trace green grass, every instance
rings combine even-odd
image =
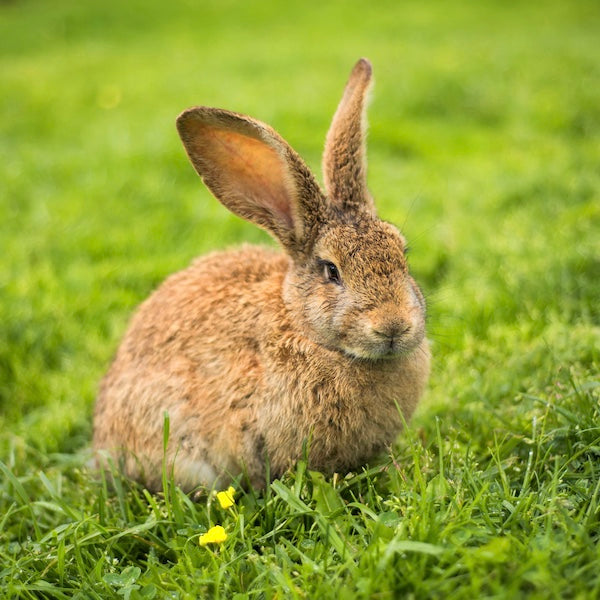
[[[15,0],[0,3],[0,494],[0,596],[8,598],[518,598],[591,598],[600,596],[600,82],[600,8],[594,0],[523,2],[378,2],[371,9],[356,1],[277,3],[118,1],[95,2]],[[377,85],[370,111],[370,184],[383,217],[400,225],[411,243],[410,266],[428,296],[434,365],[429,389],[410,427],[389,456],[363,472],[326,479],[300,465],[262,494],[238,493],[235,507],[225,511],[209,496],[194,502],[168,483],[165,495],[153,496],[117,476],[113,482],[98,481],[87,468],[94,392],[136,305],[169,273],[183,267],[197,254],[245,241],[271,243],[263,233],[230,215],[201,186],[182,151],[173,118],[188,105],[207,104],[248,113],[273,125],[318,172],[324,135],[352,64],[362,54],[373,61]],[[199,536],[214,523],[224,525],[229,537],[220,547],[199,547]]]

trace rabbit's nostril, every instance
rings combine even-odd
[[[378,336],[390,340],[391,345],[395,339],[396,340],[406,334],[410,329],[410,324],[402,323],[398,324],[391,325],[387,327],[383,327],[373,330],[373,333]]]

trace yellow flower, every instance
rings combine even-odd
[[[206,533],[201,535],[199,539],[199,546],[205,546],[209,544],[220,544],[224,542],[227,538],[227,534],[222,526],[218,525],[210,528]]]
[[[222,491],[217,493],[217,498],[220,504],[221,508],[225,509],[229,508],[234,505],[234,498],[235,490],[231,485],[226,491]]]

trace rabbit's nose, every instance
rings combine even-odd
[[[391,345],[397,340],[410,331],[411,327],[410,324],[404,321],[395,321],[381,325],[373,329],[373,333],[379,337],[389,340]]]

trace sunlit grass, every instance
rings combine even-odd
[[[25,0],[0,3],[0,589],[6,598],[237,598],[590,597],[600,596],[600,383],[599,374],[600,226],[600,10],[594,1],[526,3],[384,2],[370,8],[356,2],[253,3],[105,2],[100,4]],[[207,104],[244,112],[272,124],[318,172],[324,135],[351,66],[361,54],[373,60],[376,84],[369,114],[369,183],[383,217],[400,225],[411,244],[410,263],[427,296],[434,363],[430,386],[413,422],[390,455],[362,472],[328,478],[306,471],[304,463],[261,493],[235,486],[234,505],[223,508],[217,496],[207,493],[193,501],[166,481],[165,494],[152,495],[124,479],[98,480],[87,470],[92,410],[97,385],[135,307],[163,278],[203,252],[244,242],[271,243],[264,233],[230,215],[202,187],[184,155],[174,128],[175,115],[190,105]],[[227,539],[200,546],[201,536],[219,525]]]

